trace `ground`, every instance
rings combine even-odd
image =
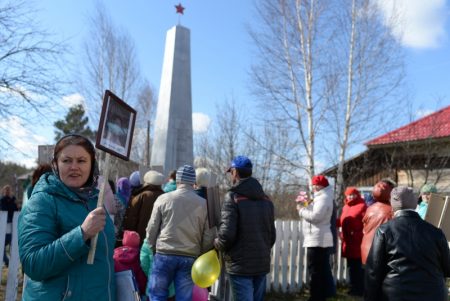
[[[266,301],[300,301],[307,300],[309,297],[309,293],[306,289],[302,293],[289,295],[287,294],[279,294],[271,293],[266,295],[265,298]],[[346,294],[347,288],[343,287],[339,287],[337,293],[337,295],[333,298],[326,299],[329,301],[359,301],[364,299],[361,297],[356,297],[350,296]]]

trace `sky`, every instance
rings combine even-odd
[[[160,83],[166,32],[178,23],[190,29],[191,33],[192,102],[194,127],[195,131],[204,131],[216,115],[216,104],[227,99],[235,99],[237,103],[248,104],[252,97],[249,91],[250,80],[248,74],[253,58],[250,38],[245,26],[257,22],[252,1],[231,0],[227,1],[188,0],[180,2],[185,7],[184,16],[177,15],[174,7],[180,1],[136,0],[125,1],[109,0],[104,2],[104,6],[114,23],[128,32],[134,41],[141,70],[144,76],[158,92]],[[406,79],[411,101],[417,118],[450,104],[450,44],[449,2],[442,0],[377,0],[387,20],[394,4],[401,21],[392,30],[404,48],[406,56]],[[37,10],[36,17],[43,27],[54,34],[55,39],[67,41],[71,46],[72,51],[76,53],[81,51],[83,39],[88,35],[88,17],[94,12],[95,0],[39,0],[34,3]],[[21,150],[6,153],[6,158],[0,158],[7,161],[16,161],[29,167],[34,166],[37,155],[37,144],[53,144],[54,132],[51,120],[32,132],[24,128],[22,120],[12,119],[0,121],[0,127],[8,128],[12,134],[8,138],[15,147]],[[64,117],[69,107],[83,98],[77,93],[63,97],[60,101],[64,108],[59,119]]]

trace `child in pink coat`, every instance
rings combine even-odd
[[[130,231],[126,230],[123,236],[122,246],[114,249],[114,268],[115,272],[118,272],[126,270],[132,270],[137,282],[139,289],[140,295],[145,295],[146,285],[147,281],[147,277],[143,271],[141,267],[140,260],[140,237],[138,233],[134,231]]]

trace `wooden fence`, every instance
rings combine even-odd
[[[306,256],[306,251],[302,246],[303,238],[301,230],[301,222],[297,220],[285,221],[277,220],[275,224],[277,233],[277,239],[274,247],[272,251],[272,262],[271,271],[268,275],[267,280],[267,291],[287,293],[294,293],[299,292],[307,281]],[[10,261],[7,276],[6,289],[2,286],[0,289],[4,291],[5,301],[14,301],[16,300],[21,277],[20,272],[20,265],[18,253],[17,236],[17,222],[19,213],[15,213],[13,218],[12,235],[12,241],[10,249]],[[341,282],[346,282],[348,278],[345,272],[345,262],[340,255],[340,246],[334,259],[333,270],[336,281]],[[0,255],[3,255],[7,220],[7,213],[0,211]],[[212,292],[216,297],[220,295],[225,296],[219,300],[229,300],[229,290],[227,285],[222,289],[222,293],[219,292],[220,288],[217,281],[213,287]],[[3,260],[0,260],[0,271],[3,270]],[[0,272],[0,284],[3,283],[1,277],[4,276]],[[225,279],[221,278],[225,284]]]
[[[18,251],[17,228],[17,224],[19,213],[20,212],[16,212],[13,217],[12,228],[12,239],[10,247],[10,257],[8,270],[7,275],[6,290],[4,290],[4,286],[0,287],[3,291],[4,300],[9,301],[15,301],[17,297],[17,290],[19,286],[19,275],[20,265]],[[0,286],[3,282],[3,256],[4,252],[5,238],[7,230],[7,212],[3,211],[0,211],[0,254],[1,258],[0,263]]]

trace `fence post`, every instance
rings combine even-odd
[[[2,280],[2,275],[1,271],[3,270],[3,258],[5,242],[6,231],[7,223],[7,212],[5,211],[0,211],[0,254],[1,258],[0,263],[0,284]]]
[[[18,282],[18,276],[20,264],[19,260],[18,247],[18,236],[17,232],[18,228],[18,219],[20,212],[16,211],[14,214],[12,224],[12,239],[10,247],[10,258],[9,263],[7,283],[6,290],[6,296],[5,301],[15,301],[17,296]]]

